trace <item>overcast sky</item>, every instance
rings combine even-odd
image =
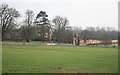
[[[118,26],[118,1],[120,0],[4,0],[0,2],[1,3],[5,3],[9,5],[9,7],[13,7],[17,9],[21,14],[21,19],[18,20],[22,21],[25,16],[24,14],[25,14],[26,9],[30,9],[34,11],[34,15],[36,16],[41,10],[46,12],[48,15],[50,20],[51,20],[57,15],[64,16],[68,18],[70,22],[70,26],[76,26],[84,28],[89,26],[98,27],[96,26],[105,27],[115,27],[117,30]]]

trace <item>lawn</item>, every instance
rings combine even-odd
[[[88,47],[70,46],[52,46],[34,45],[27,45],[23,44],[19,45],[15,44],[3,44],[2,48],[2,52],[3,56],[2,55],[3,60],[3,64],[2,67],[3,73],[16,73],[14,72],[21,73],[58,73],[79,73],[77,72],[84,73],[114,73],[118,72],[118,49],[116,48],[110,48],[92,47]]]

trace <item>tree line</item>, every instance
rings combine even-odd
[[[82,40],[87,40],[91,39],[96,40],[107,40],[105,41],[114,40],[118,40],[118,31],[116,29],[109,27],[87,27],[84,29],[81,28],[83,27],[72,27],[71,28],[70,23],[67,17],[60,16],[56,16],[51,20],[48,19],[48,16],[46,12],[45,11],[41,11],[36,15],[34,15],[34,12],[28,8],[25,13],[25,18],[22,23],[18,23],[17,19],[18,20],[21,14],[14,8],[10,8],[7,4],[3,4],[1,5],[0,6],[0,28],[2,29],[1,31],[2,41],[28,41],[26,42],[33,41],[37,41],[50,42],[67,43],[72,43],[73,39],[73,34],[76,33],[79,35],[81,41]],[[43,36],[48,36],[50,35],[45,32],[48,32],[49,28],[52,28],[52,38],[45,37]],[[34,16],[36,16],[35,19]]]

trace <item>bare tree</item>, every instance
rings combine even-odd
[[[56,37],[56,41],[59,42],[64,42],[66,40],[64,39],[66,36],[65,32],[66,34],[66,30],[69,24],[69,20],[65,17],[57,16],[52,20],[55,25],[55,27],[56,35],[53,37]],[[62,37],[61,38],[61,36],[62,36]]]
[[[55,23],[55,26],[57,29],[64,28],[64,29],[68,26],[69,22],[67,18],[65,17],[57,16],[53,19],[53,23]]]
[[[31,31],[33,27],[33,15],[34,17],[33,12],[32,10],[26,10],[25,15],[26,13],[26,18],[24,22],[25,23],[25,27],[22,27],[26,29],[25,33],[26,31],[26,35],[24,32],[25,36],[25,39],[28,43],[31,37],[32,31]]]
[[[13,24],[13,26],[17,24],[15,24],[16,17],[17,18],[21,15],[19,13],[16,9],[12,8],[9,8],[7,4],[2,4],[0,7],[0,13],[1,19],[2,33],[2,41],[3,41],[5,37],[5,33],[7,32],[11,25],[12,26]]]

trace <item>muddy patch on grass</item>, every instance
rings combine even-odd
[[[62,69],[62,72],[65,73],[94,73],[86,70],[82,70],[75,68],[66,68]]]
[[[94,72],[93,72],[86,70],[76,68],[68,67],[70,68],[62,67],[48,67],[54,70],[58,73],[96,73]]]

